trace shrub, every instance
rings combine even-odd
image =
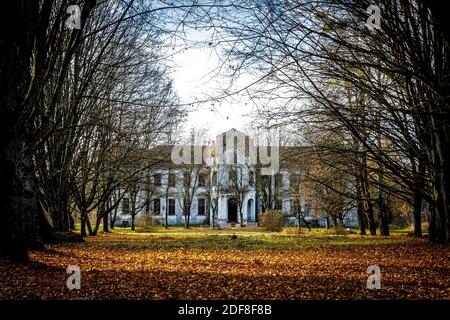
[[[282,231],[284,222],[284,217],[283,213],[279,210],[267,210],[260,216],[259,221],[259,225],[268,231],[278,231],[276,232]]]
[[[161,225],[160,221],[154,216],[159,216],[150,211],[147,212],[147,211],[137,216],[135,220],[135,224],[138,228],[139,226],[142,231],[147,231],[155,227],[159,227]]]

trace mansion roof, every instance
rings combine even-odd
[[[175,164],[172,159],[172,154],[175,147],[179,147],[181,146],[165,145],[158,145],[150,149],[128,151],[128,155],[130,159],[135,158],[135,161],[142,162],[147,166],[166,168],[181,168],[189,165],[183,164]],[[311,147],[299,146],[278,146],[279,160],[279,166],[282,168],[296,167],[295,166],[302,163],[305,159],[309,159],[311,156],[313,151]],[[183,152],[189,149],[191,153],[190,158],[193,162],[195,153],[200,153],[201,149],[201,154],[212,159],[216,154],[218,144],[213,142],[209,145],[200,145],[186,146]],[[216,141],[220,141],[221,137],[231,131],[232,133],[246,137],[249,136],[235,129],[232,129],[216,136]],[[201,164],[191,164],[189,166],[209,167],[210,165],[203,156]],[[269,146],[265,146],[272,152],[273,149]],[[245,146],[246,150],[248,150],[248,146]]]

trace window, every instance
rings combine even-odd
[[[206,199],[202,198],[200,199],[198,199],[198,213],[196,214],[201,215],[205,215],[206,211]]]
[[[156,214],[160,214],[160,199],[155,199],[153,202],[153,212]]]
[[[168,186],[171,187],[175,187],[176,181],[176,175],[173,173],[169,173],[168,180]]]
[[[153,178],[154,178],[154,185],[157,186],[161,186],[161,174],[155,174]]]
[[[168,210],[168,215],[175,215],[175,199],[169,199]]]
[[[237,184],[237,175],[236,171],[230,170],[229,173],[229,180],[230,184]]]
[[[129,213],[129,198],[123,198],[122,201],[122,209],[123,213]]]
[[[249,173],[249,186],[253,187],[254,185],[254,173],[255,172],[251,171]]]
[[[205,187],[206,183],[206,175],[202,173],[200,174],[199,175],[199,181],[198,186],[201,187]]]

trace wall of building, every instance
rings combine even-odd
[[[242,150],[237,152],[230,148],[233,143],[233,139],[226,140],[224,153],[216,159],[208,158],[206,162],[211,165],[208,167],[209,173],[216,172],[219,188],[215,189],[211,189],[207,187],[200,187],[196,190],[191,207],[190,224],[210,224],[212,209],[209,207],[203,216],[198,214],[198,199],[203,198],[207,198],[205,194],[211,192],[217,195],[218,201],[217,217],[214,221],[215,225],[226,225],[230,222],[228,214],[228,200],[233,197],[233,190],[229,186],[229,159],[236,158],[242,167],[240,171],[243,175],[241,180],[244,185],[249,183],[249,173],[256,170],[248,162],[246,157]],[[161,174],[161,186],[156,188],[154,192],[153,199],[157,198],[160,199],[160,214],[152,216],[154,220],[158,220],[161,223],[165,223],[166,210],[168,210],[168,203],[166,203],[166,191],[168,183],[168,172],[176,174],[176,182],[175,187],[170,187],[168,193],[169,199],[175,199],[175,215],[168,215],[167,219],[169,225],[180,225],[185,224],[182,205],[183,170],[160,170],[157,172]],[[244,223],[256,220],[256,216],[262,211],[262,200],[256,193],[254,185],[248,191],[243,200],[243,215]],[[278,196],[281,200],[281,209],[287,216],[291,215],[290,173],[288,169],[280,167],[281,183]],[[353,210],[347,214],[344,222],[346,226],[352,227],[357,226],[356,210]],[[131,225],[131,216],[121,211],[121,206],[116,221],[116,225],[122,225],[123,221],[127,221]],[[326,225],[326,220],[322,217],[318,218],[311,215],[306,220],[322,226]],[[298,223],[296,217],[289,217],[286,223],[294,225]],[[224,146],[223,136],[219,135],[216,143],[220,147]],[[253,202],[251,208],[248,208],[248,202],[251,198]],[[145,212],[145,207],[140,212],[137,217],[141,216]],[[238,207],[237,222],[240,223],[240,216]],[[275,189],[275,179],[272,179],[272,188]],[[153,205],[150,205],[150,210],[154,210]],[[140,199],[145,199],[143,195]],[[207,200],[207,207],[209,204]]]

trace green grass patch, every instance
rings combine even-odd
[[[372,236],[361,236],[357,234],[335,234],[325,229],[315,229],[309,230],[301,229],[299,234],[295,228],[287,228],[282,232],[269,232],[258,229],[227,229],[195,228],[187,229],[180,227],[172,227],[168,229],[159,228],[149,231],[134,231],[124,228],[113,229],[111,233],[102,233],[95,237],[88,237],[85,245],[94,247],[140,249],[155,248],[187,248],[210,249],[226,249],[235,248],[247,250],[258,249],[294,249],[311,248],[327,246],[352,246],[381,245],[400,243],[408,240],[407,234],[400,232],[393,232],[390,237]]]

